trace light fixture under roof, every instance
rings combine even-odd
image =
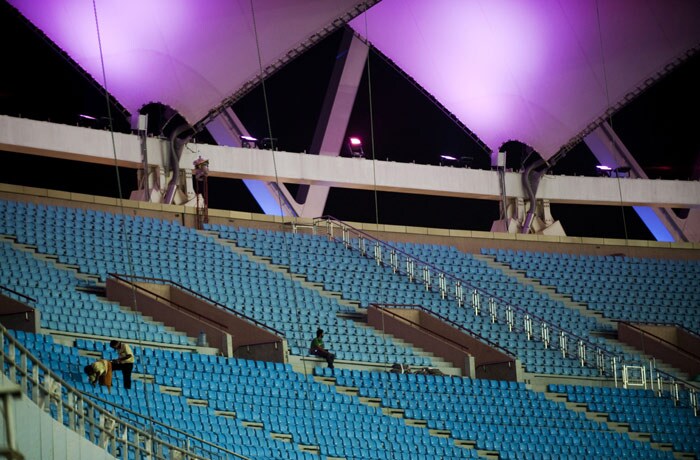
[[[462,155],[444,154],[439,155],[440,163],[439,161],[440,166],[468,167],[471,163],[473,161],[473,157]]]
[[[362,146],[362,142],[360,138],[352,136],[354,137],[349,137],[348,142],[349,147],[350,151],[350,156],[358,158],[364,158],[364,152]]]
[[[242,148],[250,148],[257,147],[258,145],[258,139],[254,137],[245,135],[241,135],[240,137],[241,145]]]

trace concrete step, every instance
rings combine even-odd
[[[269,258],[257,256],[252,249],[239,247],[234,242],[222,239],[212,232],[205,232],[208,236],[212,236],[220,243],[229,247],[231,250],[247,257],[251,260],[265,265],[272,270],[283,273],[285,277],[299,282],[306,288],[315,290],[322,296],[334,298],[342,305],[348,307],[348,312],[338,314],[345,317],[353,312],[361,316],[366,314],[366,310],[358,308],[358,302],[347,301],[339,298],[339,293],[326,291],[321,283],[314,283],[307,281],[305,277],[298,274],[290,273],[288,267],[280,265],[273,264]],[[433,367],[437,368],[446,375],[461,375],[461,370],[453,366],[441,358],[420,348],[399,339],[393,336],[385,335],[385,337],[398,345],[410,346],[417,355],[429,357],[433,363]],[[312,364],[325,365],[325,361],[312,357],[302,357],[298,366],[303,370],[306,364]],[[338,367],[358,366],[351,361],[342,361],[336,360],[335,363]],[[348,318],[355,319],[355,324],[359,327],[371,328],[364,323],[356,318]],[[382,334],[372,328],[374,333]],[[388,366],[384,364],[380,368],[385,368]]]
[[[599,312],[587,309],[587,304],[573,301],[570,296],[559,293],[552,287],[542,285],[539,281],[527,277],[524,272],[520,271],[514,270],[508,265],[495,260],[495,256],[480,254],[474,254],[474,257],[487,263],[493,268],[501,270],[507,275],[516,278],[521,285],[529,285],[538,292],[547,294],[553,300],[561,301],[567,307],[576,310],[584,316],[592,317],[607,329],[612,328],[616,328],[616,323],[606,318]]]
[[[449,362],[440,357],[413,344],[402,339],[378,330],[370,326],[359,321],[356,321],[356,326],[371,329],[373,333],[397,345],[404,347],[410,347],[416,355],[430,358],[430,359],[433,364],[431,367],[439,369],[443,374],[461,376],[462,372],[460,368],[454,366]]]
[[[316,283],[308,281],[305,276],[290,272],[289,267],[282,265],[272,263],[270,258],[256,255],[254,251],[248,248],[238,246],[232,241],[219,238],[215,232],[206,232],[204,233],[214,237],[221,244],[228,247],[233,251],[241,255],[245,256],[250,260],[265,265],[269,270],[281,273],[288,279],[299,282],[305,288],[316,290],[322,296],[336,299],[341,305],[345,306],[350,310],[356,310],[359,303],[342,299],[340,293],[332,291],[325,291],[323,283]]]
[[[558,403],[562,403],[570,410],[577,412],[583,413],[587,419],[601,423],[604,422],[610,431],[615,431],[620,433],[624,433],[632,439],[637,441],[649,443],[652,448],[661,451],[668,451],[672,450],[672,446],[660,443],[652,442],[650,433],[636,432],[630,430],[630,424],[609,421],[609,414],[601,412],[594,412],[589,410],[586,404],[579,403],[568,401],[566,395],[559,393],[553,393],[546,390],[542,392],[547,399]]]

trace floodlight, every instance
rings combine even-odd
[[[606,177],[610,177],[611,175],[612,168],[606,165],[596,165],[596,167],[598,171],[598,175],[601,176]]]
[[[362,142],[360,138],[356,137],[350,137],[348,140],[349,147],[351,156],[354,157],[360,158],[364,157],[364,153],[362,147]]]
[[[240,137],[241,145],[242,148],[248,148],[257,147],[257,145],[258,139],[254,137],[245,135],[241,135]]]
[[[442,154],[441,153],[440,157],[440,166],[468,167],[471,163],[473,161],[473,157],[466,156],[462,155]]]

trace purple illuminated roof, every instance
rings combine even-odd
[[[149,102],[161,102],[177,110],[190,122],[196,122],[213,107],[260,74],[260,67],[267,68],[322,29],[331,27],[333,21],[351,11],[359,2],[355,0],[255,0],[253,12],[250,0],[126,0],[112,1],[96,0],[96,9],[90,0],[10,0],[11,4],[62,49],[98,82],[104,86],[132,115]],[[103,78],[100,55],[100,41],[104,60],[106,78]]]
[[[530,145],[547,158],[650,78],[700,44],[700,2],[692,0],[384,0],[350,22],[351,26],[437,99],[494,152],[507,140],[518,140]],[[260,74],[260,69],[274,65],[316,33],[332,28],[333,21],[353,11],[361,2],[346,0],[253,0],[255,29],[250,0],[129,0],[92,2],[73,0],[9,0],[22,13],[99,82],[104,83],[97,34],[99,28],[108,91],[132,114],[149,102],[161,102],[174,108],[192,123]]]
[[[495,152],[507,140],[518,140],[531,146],[545,157],[550,156],[623,97],[684,53],[700,44],[700,2],[687,0],[605,0],[530,0],[384,0],[351,23],[352,27],[367,39],[428,91]]]

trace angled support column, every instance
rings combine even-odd
[[[250,179],[244,179],[243,181],[265,214],[274,215],[298,216],[294,201],[283,183],[279,185],[274,182],[268,182]],[[241,135],[250,136],[240,120],[230,107],[228,108],[217,117],[207,124],[207,129],[218,144],[234,147],[241,147]],[[260,150],[260,155],[274,155],[274,151]]]
[[[368,54],[368,46],[353,35],[351,30],[347,29],[343,38],[312,143],[309,154],[337,156],[341,153],[347,127]],[[318,185],[300,185],[296,198],[292,197],[288,189],[282,184],[248,179],[244,179],[245,184],[266,214],[280,215],[280,209],[285,216],[319,217],[323,214],[330,187]],[[240,135],[250,135],[232,109],[229,108],[207,125],[207,129],[220,145],[241,147]],[[275,153],[262,150],[260,154],[273,154]]]
[[[334,156],[339,156],[345,142],[346,131],[366,62],[369,50],[368,46],[356,37],[350,29],[346,29],[343,37],[319,119],[309,152],[311,154]],[[317,217],[323,214],[330,187],[317,185],[301,185],[296,196],[301,216],[308,217]]]
[[[694,208],[690,209],[688,215],[685,219],[678,218],[670,208],[634,206],[634,209],[658,241],[697,241],[700,236],[700,211]],[[630,178],[649,178],[627,149],[608,123],[604,123],[600,127],[584,138],[585,143],[596,157],[600,163],[614,168],[624,166],[630,166]]]

